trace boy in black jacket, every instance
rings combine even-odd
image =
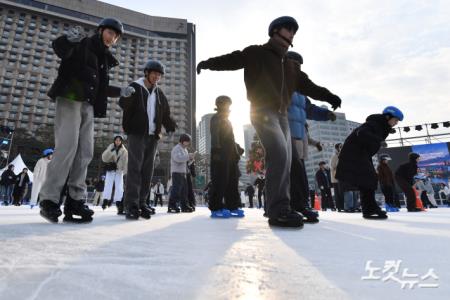
[[[377,153],[392,129],[398,122],[403,120],[403,113],[396,107],[390,106],[385,108],[381,114],[376,114],[368,116],[365,123],[354,130],[346,139],[339,156],[339,161],[336,172],[336,176],[345,191],[350,190],[359,190],[360,192],[363,217],[369,219],[387,219],[387,213],[381,210],[377,204],[375,198],[375,191],[378,185],[378,178],[371,158]]]
[[[334,109],[340,107],[341,101],[339,97],[331,93],[328,89],[318,86],[311,81],[305,73],[301,71],[298,63],[286,57],[288,47],[292,45],[293,38],[298,29],[298,23],[293,17],[283,16],[271,21],[268,32],[270,39],[266,44],[250,46],[241,51],[236,51],[222,56],[211,58],[198,64],[197,69],[198,74],[202,69],[219,70],[233,70],[244,69],[244,79],[247,91],[247,97],[251,103],[251,121],[260,139],[265,151],[267,212],[269,219],[269,226],[294,227],[298,228],[303,226],[303,216],[293,210],[290,205],[290,176],[289,172],[291,165],[291,140],[287,112],[293,92],[297,91],[307,96],[330,103]]]
[[[414,182],[414,176],[416,176],[418,167],[417,164],[420,158],[420,155],[416,153],[409,153],[408,158],[409,156],[409,161],[399,166],[395,173],[395,178],[397,183],[404,193],[406,197],[407,207],[408,212],[418,212],[423,211],[416,207],[416,196],[415,192],[413,188]]]
[[[130,88],[121,88],[109,85],[108,71],[113,67],[117,66],[118,62],[112,55],[109,48],[116,43],[123,33],[123,27],[121,22],[112,18],[105,18],[99,24],[96,33],[90,37],[82,37],[79,27],[72,28],[67,35],[62,36],[53,41],[52,45],[56,54],[61,60],[57,78],[47,94],[56,102],[55,135],[55,144],[56,150],[48,167],[46,180],[40,192],[40,198],[41,216],[54,223],[58,222],[58,218],[62,213],[59,206],[59,199],[62,190],[67,180],[68,194],[64,207],[64,221],[71,222],[91,222],[94,212],[85,205],[87,168],[93,156],[94,130],[94,118],[105,118],[107,108],[107,97],[117,97],[130,94],[134,91]],[[73,218],[73,215],[81,216],[81,219]]]
[[[126,184],[126,190],[124,196],[124,206],[126,214],[126,219],[136,220],[140,217],[148,220],[154,212],[145,202],[150,192],[150,185],[154,169],[154,160],[158,141],[162,135],[161,130],[163,125],[167,133],[175,131],[176,125],[170,115],[170,109],[167,98],[157,84],[161,77],[166,72],[164,67],[159,61],[151,60],[146,63],[144,70],[144,76],[129,85],[136,92],[130,97],[120,97],[119,104],[123,110],[123,128],[128,136],[128,170]]]

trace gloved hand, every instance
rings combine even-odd
[[[200,74],[202,69],[206,69],[206,63],[205,61],[201,61],[197,66],[197,74]]]
[[[380,143],[380,147],[383,148],[387,148],[388,146],[387,142],[385,141],[381,141]]]
[[[133,87],[129,86],[125,87],[122,87],[120,92],[120,96],[125,97],[125,98],[129,97],[133,94],[135,93],[135,89]]]
[[[75,26],[75,27],[70,28],[67,34],[67,37],[68,41],[73,42],[71,43],[80,42],[83,37],[84,37],[83,33],[83,29],[79,26]]]
[[[333,110],[335,110],[339,107],[341,106],[341,102],[342,102],[340,98],[336,95],[332,94],[332,96],[328,98],[328,100],[327,102],[332,106]]]
[[[334,113],[330,111],[327,115],[328,119],[334,122],[336,119],[337,118],[335,113]]]
[[[320,142],[319,141],[316,145],[317,150],[320,152],[324,149],[323,148]]]

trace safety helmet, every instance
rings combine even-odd
[[[299,53],[292,51],[288,51],[287,53],[287,57],[290,59],[297,61],[299,64],[303,64],[303,58]]]
[[[112,29],[117,33],[120,35],[122,35],[124,31],[123,24],[118,19],[112,18],[105,18],[99,23],[97,28],[99,29],[102,28],[108,28]]]
[[[281,28],[294,29],[295,34],[296,33],[299,27],[298,23],[297,22],[293,17],[287,16],[283,16],[275,19],[270,23],[268,30],[268,34],[271,38],[272,37],[275,30]]]
[[[43,153],[42,151],[44,157],[48,156],[54,153],[54,150],[51,148],[49,148],[44,150],[43,149]]]
[[[158,72],[163,75],[165,74],[165,66],[160,62],[156,60],[150,60],[145,64],[144,69],[144,73],[147,71],[154,71]]]
[[[385,108],[382,113],[384,115],[386,115],[397,118],[399,121],[403,121],[403,119],[404,117],[402,112],[397,108],[393,106],[389,106]]]

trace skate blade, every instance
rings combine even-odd
[[[42,214],[40,214],[41,216],[42,217],[50,223],[55,224],[59,223],[58,222],[58,220],[55,221],[46,216]]]

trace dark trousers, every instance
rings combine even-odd
[[[381,190],[385,198],[385,203],[391,206],[395,206],[394,201],[394,191],[393,186],[383,185],[381,185]]]
[[[172,173],[172,185],[170,194],[169,198],[169,202],[168,206],[171,207],[179,207],[181,206],[183,208],[187,207],[187,183],[186,174],[184,173],[174,173],[176,172]]]
[[[360,191],[361,205],[362,210],[363,214],[371,214],[377,212],[381,210],[377,203],[376,204],[375,195],[375,191],[374,189],[360,188],[359,191]]]
[[[258,208],[262,208],[263,206],[265,209],[265,201],[264,192],[264,188],[258,188],[258,196],[257,194],[258,202]]]
[[[154,169],[154,160],[156,152],[157,140],[154,135],[140,135],[128,134],[128,163],[126,185],[124,200],[124,205],[126,210],[131,207],[140,207],[145,205],[150,192],[150,185]]]
[[[331,188],[324,188],[320,190],[321,192],[321,200],[322,208],[325,209],[329,208],[334,209],[335,207],[331,193]]]
[[[400,177],[396,176],[396,181],[399,186],[404,193],[406,197],[407,210],[408,209],[415,209],[416,207],[416,195],[411,185],[404,179]]]
[[[214,211],[222,209],[235,210],[240,207],[240,199],[238,187],[237,164],[228,157],[222,155],[220,160],[211,160],[211,180],[212,184],[208,192],[208,206],[211,211]],[[217,156],[216,154],[211,156]]]
[[[336,207],[339,210],[344,210],[344,194],[341,188],[340,187],[339,183],[332,183],[334,191],[334,195]]]
[[[304,160],[298,158],[295,151],[293,151],[293,156],[291,166],[290,178],[291,182],[290,187],[291,207],[295,210],[300,212],[310,207],[308,199],[309,195],[309,186],[305,167]]]
[[[422,202],[424,207],[427,208],[432,206],[432,204],[429,199],[426,191],[422,191],[421,193],[420,191],[420,198]]]
[[[249,207],[252,208],[254,207],[253,200],[254,194],[248,194],[249,202]]]
[[[291,151],[292,151],[291,138],[287,115],[276,112],[268,109],[262,110],[258,110],[252,107],[251,117],[251,121],[261,142],[265,152],[265,165],[266,169],[265,186],[265,196],[266,203],[265,208],[269,218],[276,218],[281,214],[291,211],[290,200],[290,172],[292,156]]]
[[[159,194],[155,193],[155,197],[154,202],[155,207],[156,207],[158,203],[158,199],[159,200],[161,208],[163,205],[163,203],[162,194]]]
[[[196,205],[195,195],[193,190],[193,186],[192,177],[188,172],[187,177],[187,201],[189,206],[191,207],[195,207]]]

